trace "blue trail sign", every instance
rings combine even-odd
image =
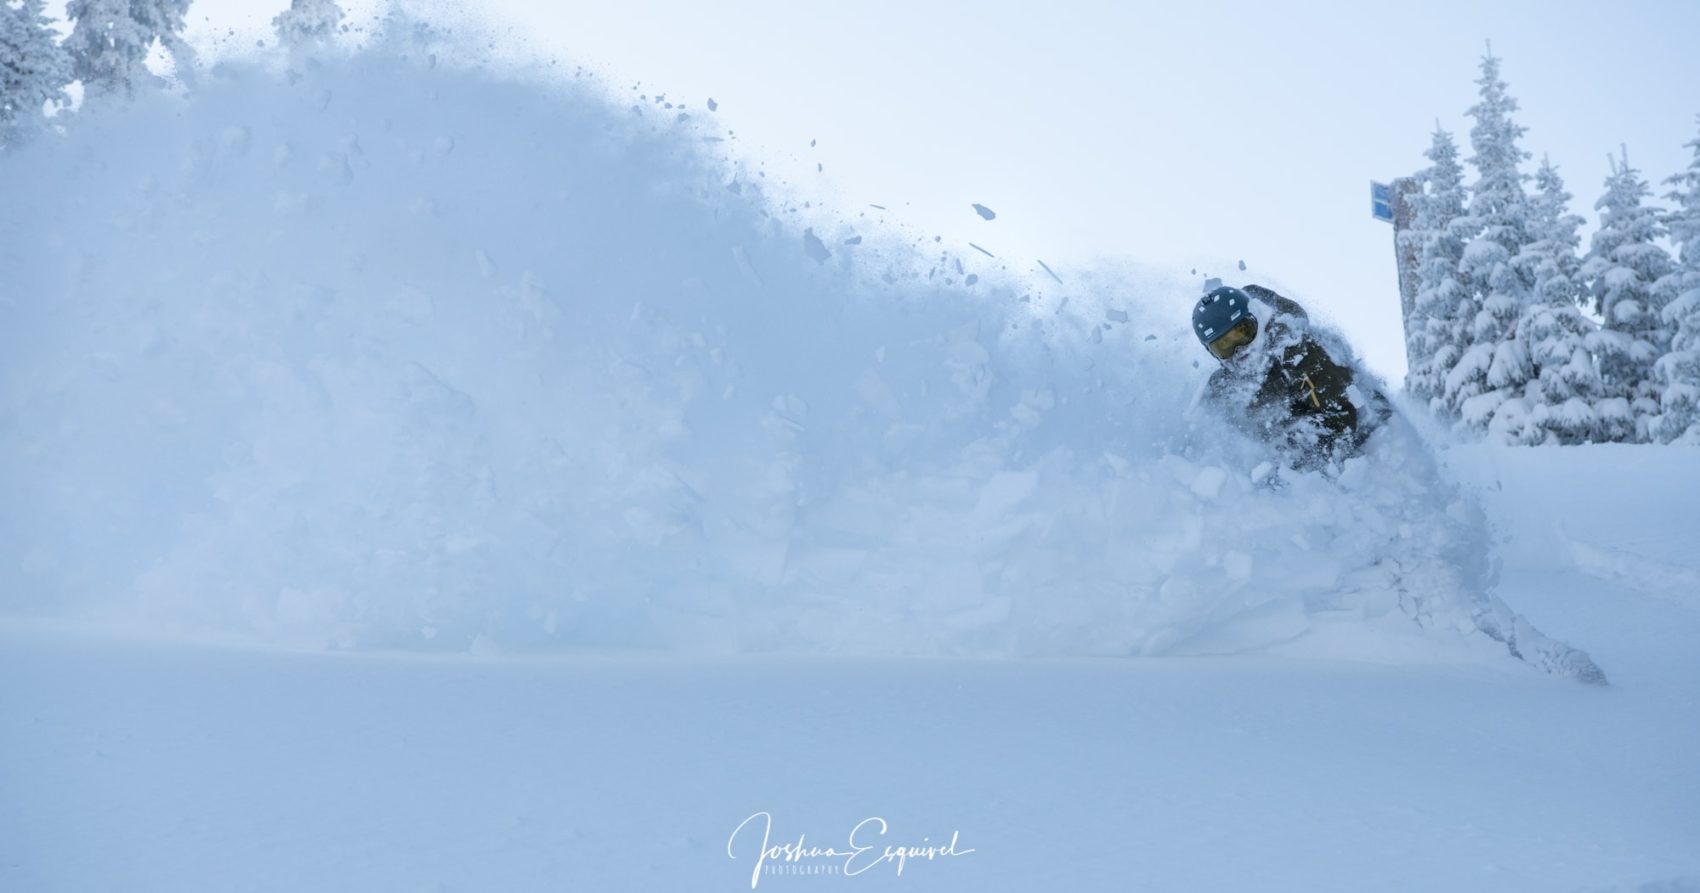
[[[1371,181],[1372,216],[1376,219],[1390,223],[1394,221],[1393,202],[1393,191],[1391,185]]]

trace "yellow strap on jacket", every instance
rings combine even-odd
[[[1300,378],[1309,389],[1308,395],[1314,407],[1320,409],[1321,405],[1316,392],[1317,390],[1309,375],[1305,374]]]

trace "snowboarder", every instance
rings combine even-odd
[[[1208,379],[1201,396],[1253,437],[1273,444],[1298,469],[1318,468],[1356,453],[1371,434],[1391,413],[1390,403],[1375,388],[1356,385],[1353,368],[1336,360],[1311,332],[1307,313],[1295,302],[1257,284],[1243,288],[1216,287],[1197,302],[1191,315],[1195,334],[1221,365]]]

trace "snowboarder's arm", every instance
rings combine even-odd
[[[1308,314],[1298,303],[1279,294],[1273,290],[1260,285],[1250,284],[1241,289],[1253,297],[1260,299],[1270,304],[1277,314],[1291,315],[1299,319],[1308,321]]]

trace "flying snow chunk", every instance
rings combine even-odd
[[[707,109],[712,112],[717,111],[718,107],[718,103],[712,97],[707,100]]]
[[[988,221],[995,219],[996,213],[992,210],[981,204],[976,203],[971,206],[979,216]]]
[[[803,236],[805,255],[819,263],[824,264],[831,254],[822,241],[811,229],[805,229]]]
[[[741,246],[733,246],[732,251],[737,268],[744,277],[758,287],[764,287],[764,282],[756,270],[746,250]]]
[[[1193,493],[1204,500],[1216,500],[1228,478],[1227,472],[1218,467],[1209,466],[1200,470],[1190,483],[1190,488]]]

